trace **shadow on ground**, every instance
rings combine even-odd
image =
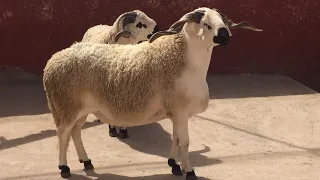
[[[209,121],[216,124],[220,125],[233,130],[242,132],[248,134],[252,136],[259,137],[259,138],[274,142],[290,147],[306,151],[307,152],[316,156],[320,157],[320,147],[314,148],[309,148],[293,144],[293,143],[288,142],[263,135],[257,133],[251,132],[247,130],[236,127],[230,124],[224,123],[223,124],[223,120],[216,120],[208,118],[198,115],[195,116],[199,118],[202,120]],[[290,151],[289,153],[291,153]],[[267,152],[266,154],[268,154]]]
[[[296,95],[313,94],[318,93],[313,90],[305,86],[290,78],[285,76],[275,75],[219,75],[215,76],[208,76],[207,79],[208,84],[210,93],[210,98],[215,99],[239,98],[256,97],[281,96]]]
[[[175,176],[171,174],[160,174],[148,176],[131,177],[118,175],[112,174],[99,174],[94,171],[90,170],[91,171],[85,171],[86,175],[86,176],[78,174],[72,174],[72,176],[68,179],[71,180],[129,180],[127,179],[134,180],[185,180],[185,175],[183,176]],[[42,176],[43,178],[44,179],[48,179],[47,175],[51,176],[54,175],[54,176],[58,174],[58,172],[54,173],[44,174],[31,175],[22,177],[25,178],[36,179],[40,179]],[[10,178],[6,178],[6,180],[17,180],[23,178],[21,177],[8,177]],[[215,180],[213,179],[209,179],[204,177],[198,176],[198,180]]]
[[[0,137],[0,150],[8,149],[29,143],[41,140],[46,138],[50,138],[51,137],[56,136],[56,130],[46,130],[38,133],[32,134],[22,137],[8,140],[1,136]],[[98,121],[94,121],[92,122],[87,122],[84,124],[83,129],[85,129],[100,125],[102,124],[97,122]]]
[[[117,175],[111,174],[97,174],[96,172],[92,171],[84,171],[86,172],[87,176],[81,176],[83,175],[73,174],[72,173],[72,178],[69,179],[72,180],[80,180],[84,179],[93,180],[88,177],[86,177],[89,176],[94,177],[95,177],[94,180],[126,180],[130,179],[131,180],[180,180],[185,179],[185,176],[178,177],[171,174],[161,175],[142,176],[138,177],[130,177]],[[199,180],[210,180],[210,179],[202,177],[198,177]]]
[[[130,138],[122,140],[120,139],[123,143],[125,143],[131,147],[131,148],[143,153],[160,156],[166,158],[168,158],[170,152],[171,146],[172,141],[171,134],[164,130],[162,126],[158,123],[153,123],[148,125],[132,127],[128,128],[128,133],[129,131]],[[222,163],[222,161],[218,159],[212,158],[206,157],[208,156],[202,155],[212,150],[206,145],[204,145],[203,149],[198,151],[190,152],[189,156],[193,166],[198,167],[217,164]],[[143,141],[137,141],[137,139],[143,139]]]

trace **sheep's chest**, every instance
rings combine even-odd
[[[180,79],[177,83],[178,92],[182,93],[185,97],[187,100],[185,106],[189,116],[192,116],[205,111],[207,109],[209,102],[209,94],[208,87],[207,83],[205,79],[198,78],[195,76],[184,76],[184,78]]]

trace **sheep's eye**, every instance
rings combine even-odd
[[[142,27],[147,28],[147,25],[145,24],[142,25],[144,26]]]
[[[204,25],[207,26],[207,27],[210,31],[212,28],[211,26],[205,23]]]
[[[136,26],[136,27],[141,28],[142,28],[143,25],[140,21]]]

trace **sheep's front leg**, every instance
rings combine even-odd
[[[81,136],[81,131],[82,127],[84,124],[87,118],[87,115],[86,115],[78,119],[71,132],[72,140],[73,138],[74,143],[79,159],[80,163],[83,163],[86,170],[94,169],[93,165],[92,165],[91,161],[88,157],[83,144]]]
[[[177,136],[178,140],[181,150],[182,164],[182,168],[185,173],[186,171],[186,179],[189,180],[197,180],[197,176],[196,176],[194,171],[191,165],[190,166],[189,153],[189,142],[188,123],[188,117],[187,113],[180,113],[182,114],[178,114],[175,118],[172,119],[174,128],[176,131]]]
[[[168,164],[172,169],[172,174],[176,175],[177,176],[182,176],[183,174],[180,167],[176,162],[178,154],[179,143],[179,139],[177,135],[177,125],[176,121],[172,121],[173,125],[173,132],[172,145],[169,157]]]

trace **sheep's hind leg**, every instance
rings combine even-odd
[[[65,125],[61,125],[61,123],[57,130],[57,133],[59,141],[59,168],[61,171],[60,173],[62,178],[68,178],[71,176],[70,169],[67,165],[67,149],[70,137],[70,134],[72,127]]]
[[[182,176],[183,174],[183,173],[180,167],[176,162],[176,161],[178,154],[179,143],[179,139],[177,135],[177,126],[175,122],[176,121],[172,121],[173,125],[173,134],[172,145],[169,157],[168,164],[172,169],[172,174],[178,176]]]
[[[80,163],[83,163],[84,165],[84,169],[87,170],[94,169],[94,167],[91,162],[91,161],[88,157],[82,141],[81,135],[81,131],[82,127],[84,124],[86,120],[88,115],[86,115],[78,119],[71,132],[72,140],[73,138],[74,143],[79,159]]]
[[[108,122],[105,116],[99,111],[94,112],[93,113],[99,120],[99,122],[107,123]],[[118,135],[117,131],[114,125],[110,125],[109,123],[109,136],[112,137],[117,137]]]
[[[126,128],[127,127],[120,127],[120,128],[118,136],[120,139],[124,139],[129,138],[128,132]]]
[[[182,113],[178,115],[174,120],[175,121],[174,126],[176,126],[176,131],[179,141],[181,150],[182,164],[182,168],[185,173],[186,171],[186,179],[189,180],[196,180],[198,179],[191,165],[190,166],[189,153],[189,142],[188,123],[188,118],[187,114]]]
[[[109,126],[109,136],[112,137],[117,137],[118,135],[117,131],[115,127],[116,126],[110,125]]]

